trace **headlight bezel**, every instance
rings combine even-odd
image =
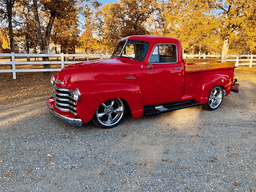
[[[81,94],[78,88],[76,89],[74,89],[76,90],[72,92],[72,98],[76,101],[80,101]]]
[[[55,83],[55,79],[54,75],[52,75],[50,81],[53,86]]]

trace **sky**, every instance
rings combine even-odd
[[[115,0],[99,0],[97,1],[103,4],[105,4],[111,2],[115,3],[117,1]]]

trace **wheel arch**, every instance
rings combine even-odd
[[[217,86],[221,86],[225,92],[225,96],[229,94],[230,92],[230,87],[233,85],[231,85],[229,76],[224,74],[209,74],[211,75],[206,75],[199,79],[201,80],[198,82],[195,90],[196,96],[195,100],[204,104],[206,104],[208,100],[208,95],[209,97],[210,92],[213,88]]]
[[[143,106],[142,93],[140,88],[138,85],[134,85],[122,83],[101,83],[101,84],[86,86],[86,88],[82,88],[80,89],[81,95],[81,99],[82,100],[77,103],[77,112],[78,116],[82,119],[83,123],[89,122],[93,117],[96,110],[100,104],[108,100],[118,98],[122,100],[130,111],[133,118],[140,118],[143,114]]]

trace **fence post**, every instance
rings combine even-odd
[[[206,59],[206,54],[204,54],[203,58]]]
[[[250,65],[250,69],[252,67],[253,57],[253,55],[251,55]]]
[[[89,61],[89,57],[87,57],[87,61]]]
[[[64,68],[64,53],[61,53],[61,68]]]
[[[103,59],[103,54],[101,52],[101,57],[99,58]]]
[[[15,56],[14,52],[11,52],[11,57],[12,67],[13,75],[13,79],[16,79],[16,71],[15,60]]]
[[[239,55],[237,55],[236,62],[236,67],[238,67],[239,61]]]

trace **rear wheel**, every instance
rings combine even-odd
[[[124,118],[126,110],[126,108],[122,100],[118,98],[114,99],[108,100],[102,103],[97,109],[95,113],[93,118],[93,122],[97,125],[103,128],[112,128],[116,126],[121,123]]]
[[[224,98],[224,91],[222,87],[221,86],[217,86],[213,88],[210,93],[208,97],[208,98],[207,104],[204,105],[204,109],[205,108],[209,110],[214,110],[218,108],[221,104]]]

